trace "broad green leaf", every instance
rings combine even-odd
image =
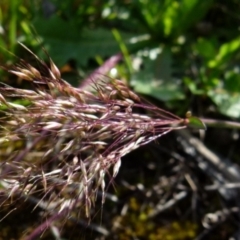
[[[214,91],[209,92],[209,95],[214,102],[217,106],[220,112],[225,115],[230,116],[228,117],[240,118],[240,94],[238,93],[231,93],[226,91],[222,89],[217,89]]]
[[[135,91],[144,94],[149,95],[163,101],[167,101],[179,99],[183,99],[184,97],[182,90],[178,84],[178,80],[173,78],[172,75],[173,70],[172,67],[171,51],[169,49],[165,49],[156,59],[152,60],[149,58],[144,58],[143,63],[144,69],[138,72],[139,73],[134,74],[131,80],[131,84],[133,85]]]
[[[56,16],[49,19],[37,18],[33,23],[35,27],[37,32],[44,40],[45,45],[50,55],[54,61],[58,66],[62,66],[68,61],[72,59],[77,60],[79,65],[86,66],[90,58],[94,58],[98,55],[104,58],[115,54],[120,51],[118,44],[114,38],[110,30],[102,29],[82,29],[78,28],[76,24],[72,21],[67,22],[63,20]],[[129,39],[134,35],[130,34],[122,34],[122,38],[129,44]]]

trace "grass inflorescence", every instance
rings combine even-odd
[[[114,178],[117,174],[121,165],[121,158],[135,149],[156,139],[172,130],[186,127],[186,121],[172,114],[143,101],[122,81],[101,76],[97,79],[93,79],[90,90],[75,88],[61,78],[60,72],[50,58],[49,66],[35,56],[39,65],[38,69],[23,61],[8,71],[19,78],[30,82],[33,86],[31,90],[15,88],[2,83],[0,87],[0,161],[1,167],[0,176],[1,192],[5,200],[13,199],[35,199],[36,207],[44,205],[48,213],[62,213],[70,215],[75,209],[84,209],[85,217],[90,217],[99,191],[101,191],[102,203],[105,201],[106,177]]]

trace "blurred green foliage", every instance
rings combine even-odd
[[[196,114],[208,114],[207,109],[214,109],[214,113],[220,113],[235,118],[240,118],[240,97],[239,93],[240,81],[239,73],[240,43],[239,30],[237,29],[239,18],[238,13],[240,4],[237,0],[226,1],[175,0],[153,1],[155,0],[107,1],[95,0],[87,1],[73,0],[65,1],[51,0],[33,1],[21,0],[11,1],[3,0],[0,4],[0,42],[2,55],[0,59],[2,64],[14,61],[12,56],[5,49],[20,57],[25,57],[23,50],[16,43],[20,41],[39,55],[43,56],[40,46],[44,46],[51,57],[60,68],[69,63],[73,63],[74,67],[85,76],[89,70],[97,67],[98,63],[121,51],[124,56],[124,63],[117,66],[119,78],[125,77],[137,92],[151,96],[167,103],[169,107],[177,108],[181,114],[190,109]],[[202,106],[194,104],[200,99],[209,100],[204,112],[199,111]],[[121,72],[125,65],[126,70]]]

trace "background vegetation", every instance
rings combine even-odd
[[[131,153],[123,159],[123,165],[113,185],[109,186],[107,201],[103,207],[100,202],[94,217],[90,223],[82,219],[66,219],[53,225],[42,237],[48,239],[211,239],[229,239],[233,237],[239,238],[239,182],[240,178],[239,163],[239,127],[238,122],[240,115],[240,77],[239,73],[240,47],[239,20],[240,3],[236,0],[225,1],[177,0],[166,0],[162,1],[146,0],[103,1],[99,0],[72,0],[66,1],[48,0],[36,1],[18,0],[14,1],[2,0],[0,4],[0,64],[6,66],[10,66],[21,58],[30,63],[34,60],[17,42],[18,40],[43,59],[48,59],[42,48],[46,50],[63,74],[63,78],[75,86],[87,85],[89,74],[96,70],[115,78],[122,79],[127,82],[132,89],[157,105],[182,117],[190,109],[194,115],[204,118],[206,123],[218,128],[209,127],[206,132],[181,132],[171,133],[158,141]],[[40,224],[41,208],[31,213],[31,202],[26,202],[0,223],[2,239],[20,239]],[[23,83],[17,80],[1,69],[0,80],[12,86],[19,86]],[[3,217],[9,209],[4,209],[1,213]],[[235,121],[231,125],[227,121]],[[219,121],[209,121],[215,118]]]

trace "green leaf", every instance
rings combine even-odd
[[[219,50],[218,54],[216,55],[215,59],[212,60],[208,62],[208,66],[211,68],[214,68],[219,67],[223,64],[230,60],[232,58],[232,54],[240,50],[240,38],[237,38],[227,43],[222,44],[222,45]]]
[[[160,55],[156,59],[152,60],[149,58],[143,58],[143,69],[137,73],[134,74],[131,80],[131,84],[134,88],[135,91],[144,94],[149,95],[163,101],[166,101],[183,99],[184,97],[183,91],[178,84],[178,80],[173,78],[172,75],[173,70],[172,67],[172,57],[170,49],[164,49]]]
[[[231,93],[239,93],[240,85],[240,76],[238,70],[228,70],[230,71],[226,71],[224,75],[224,89],[225,89]]]
[[[213,41],[212,41],[208,39],[199,38],[196,45],[196,49],[199,55],[203,57],[207,60],[213,59],[211,58],[216,55],[217,52],[214,46],[214,45]]]
[[[44,40],[44,45],[47,49],[50,55],[53,60],[58,66],[62,66],[68,61],[72,59],[77,60],[78,64],[83,66],[87,65],[89,59],[94,58],[98,55],[104,58],[115,54],[120,51],[120,49],[110,30],[102,29],[81,29],[72,21],[64,21],[56,16],[54,16],[49,19],[46,19],[38,17],[33,23],[35,27],[37,32]],[[130,34],[125,34],[121,33],[121,37],[129,44],[129,39],[134,35]]]
[[[193,94],[198,95],[203,95],[205,93],[204,89],[198,88],[196,81],[195,81],[192,79],[188,77],[184,77],[183,80],[184,83]]]
[[[193,116],[187,118],[188,120],[188,127],[200,129],[206,130],[207,129],[205,124],[198,118]]]
[[[163,18],[164,28],[164,32],[165,36],[167,36],[171,34],[173,29],[175,26],[175,22],[178,17],[179,11],[179,3],[175,2],[177,1],[172,1],[171,4],[169,4],[165,11]]]
[[[214,91],[209,92],[209,95],[214,102],[217,106],[220,112],[225,115],[230,116],[228,117],[240,118],[240,94],[238,93],[233,93],[233,94],[222,89],[217,89]]]

